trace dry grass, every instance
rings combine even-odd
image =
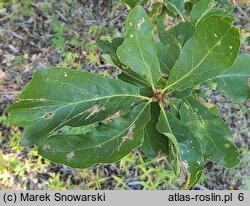
[[[240,4],[246,5],[250,6],[250,0],[237,0],[236,2]]]

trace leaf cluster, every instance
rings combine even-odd
[[[126,155],[132,150],[139,147],[148,158],[166,158],[172,171],[177,176],[184,172],[186,178],[185,188],[189,188],[199,180],[207,158],[226,167],[233,167],[239,163],[238,151],[232,140],[232,135],[230,129],[217,115],[200,90],[199,85],[204,84],[219,90],[227,97],[233,101],[243,101],[249,97],[250,56],[243,54],[239,54],[240,42],[239,30],[233,26],[234,18],[228,16],[232,7],[222,8],[212,0],[190,1],[187,5],[184,1],[155,1],[152,7],[152,11],[148,13],[140,5],[146,1],[124,1],[131,9],[128,14],[126,21],[126,32],[124,38],[115,38],[110,42],[98,39],[97,44],[103,51],[105,60],[121,70],[117,79],[107,78],[91,73],[77,71],[64,68],[52,68],[38,71],[19,96],[19,101],[13,104],[8,110],[11,123],[26,127],[22,143],[27,145],[36,144],[41,155],[55,162],[79,168],[86,168],[98,163],[109,163],[117,161]],[[91,127],[87,132],[74,133],[64,132],[64,126],[75,127]],[[169,28],[165,24],[166,15],[176,16],[182,22]],[[182,15],[185,11],[190,13],[189,17]]]

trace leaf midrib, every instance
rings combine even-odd
[[[234,74],[232,75],[220,75],[213,78],[210,78],[213,79],[226,77],[249,77],[250,75],[250,73],[248,76],[247,74],[245,75]],[[209,80],[210,80],[210,79],[209,79]]]
[[[134,32],[135,36],[136,36],[136,40],[139,50],[141,57],[143,61],[146,66],[147,69],[150,76],[150,81],[152,82],[150,82],[153,89],[154,89],[154,83],[153,78],[151,72],[151,70],[148,64],[145,59],[143,54],[141,48],[138,37],[138,33],[140,32]],[[134,20],[134,25],[136,25],[135,21]],[[139,6],[138,8],[140,8]],[[134,19],[136,19],[135,17]]]
[[[169,2],[164,2],[167,7],[168,7],[167,4],[170,4],[173,8],[174,6],[174,8],[176,11],[180,16],[183,22],[185,22],[185,20],[182,15],[180,11],[172,2],[168,1]]]
[[[42,99],[44,100],[38,99],[22,99],[19,101],[17,103],[29,101],[39,101],[44,103],[48,102],[52,101],[50,102],[55,102],[63,104],[68,104],[60,108],[62,108],[66,106],[77,104],[88,102],[94,101],[98,101],[100,100],[112,98],[119,97],[136,97],[140,99],[149,100],[151,100],[151,98],[144,96],[140,95],[126,94],[118,94],[120,95],[105,96],[93,99],[84,100],[75,102],[71,102],[57,101],[52,100],[48,99]],[[51,106],[50,104],[49,107]],[[55,106],[57,105],[52,105]]]

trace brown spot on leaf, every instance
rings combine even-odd
[[[52,112],[49,112],[45,114],[44,116],[45,120],[46,118],[47,120],[52,118],[53,114]]]
[[[129,140],[133,140],[133,133],[134,135],[133,131],[135,127],[135,125],[132,125],[129,129],[127,135],[122,138],[124,140],[122,141]]]
[[[44,98],[40,98],[40,99],[37,100],[39,101],[41,101],[44,102],[48,100]]]
[[[73,152],[69,153],[66,155],[66,157],[69,161],[70,160],[75,156],[75,153]]]
[[[125,134],[127,135],[122,137],[122,141],[118,147],[117,150],[119,151],[124,142],[128,140],[133,140],[133,133],[134,135],[133,131],[135,127],[135,125],[131,125],[133,126],[129,127],[128,132],[129,133]]]
[[[98,113],[103,110],[105,110],[105,108],[104,107],[100,107],[100,105],[94,105],[93,107],[87,110],[87,112],[91,113],[84,119],[86,120],[90,118],[92,116]]]
[[[113,119],[119,118],[121,116],[119,112],[118,112],[110,116],[109,116],[104,120],[109,122]]]
[[[202,98],[200,97],[198,98],[200,102],[201,103],[209,109],[213,108],[214,106],[215,108],[215,104],[208,102]]]
[[[250,79],[249,77],[247,83],[250,88]]]

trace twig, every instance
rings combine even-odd
[[[110,20],[109,23],[110,24],[115,22],[123,16],[126,10],[122,10],[124,11],[121,11],[121,13],[115,17]]]
[[[0,22],[2,21],[6,21],[4,20],[8,19],[9,16],[7,15],[2,18],[0,18]]]
[[[64,16],[60,11],[56,10],[54,11],[60,16],[63,21],[67,22],[69,21],[65,18],[67,17],[64,17]]]
[[[25,40],[25,38],[24,37],[20,35],[15,32],[10,33],[15,37],[21,39],[21,40]]]
[[[113,65],[108,63],[108,64],[99,65],[98,68],[105,68],[113,66]]]
[[[1,94],[11,94],[16,95],[20,93],[20,91],[2,91]]]

